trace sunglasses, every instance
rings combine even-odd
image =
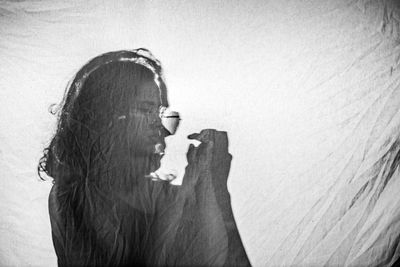
[[[156,109],[148,105],[136,105],[134,109],[130,112],[131,116],[133,114],[140,114],[144,115],[153,116],[157,113],[158,113],[158,117],[160,118],[163,128],[167,131],[168,135],[174,135],[176,132],[179,125],[180,120],[181,120],[179,113],[175,111],[173,111],[168,108],[164,106],[160,106],[157,110],[157,107]],[[120,116],[119,119],[123,119],[127,117],[124,116]]]
[[[167,130],[170,135],[174,135],[176,132],[179,125],[180,119],[181,121],[180,116],[178,112],[170,110],[169,108],[162,106],[160,106],[159,111],[159,116],[161,120],[161,123],[166,130]]]

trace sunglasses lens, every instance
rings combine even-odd
[[[176,131],[178,127],[180,119],[179,114],[178,112],[167,110],[169,109],[165,109],[161,117],[161,122],[164,127],[171,135],[175,134]]]
[[[167,131],[171,134],[175,134],[176,131],[178,127],[179,123],[179,117],[177,118],[171,118],[165,117],[161,119],[162,124]]]

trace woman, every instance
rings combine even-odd
[[[57,130],[39,165],[39,170],[54,178],[54,185],[50,195],[49,204],[54,244],[60,265],[122,265],[136,263],[144,263],[147,248],[151,245],[147,239],[153,211],[154,199],[151,195],[163,188],[147,181],[144,177],[158,169],[165,145],[164,139],[169,133],[162,125],[160,114],[168,105],[165,85],[162,78],[160,63],[145,48],[131,51],[120,51],[108,53],[95,58],[82,67],[69,87],[63,104]]]
[[[53,242],[60,266],[106,266],[227,265],[249,265],[233,217],[226,183],[231,157],[227,151],[227,135],[210,129],[191,137],[204,142],[197,148],[191,147],[188,153],[188,162],[182,187],[175,187],[164,181],[154,182],[165,147],[164,137],[175,133],[179,118],[176,113],[167,117],[167,93],[160,64],[146,48],[130,51],[119,51],[100,55],[89,62],[79,71],[67,90],[60,113],[57,130],[39,165],[39,173],[44,172],[55,179],[49,198],[49,205]]]

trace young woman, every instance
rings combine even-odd
[[[228,152],[226,134],[210,130],[191,136],[203,142],[198,148],[191,147],[188,154],[189,165],[186,169],[183,186],[177,187],[161,180],[157,181],[157,172],[165,147],[165,137],[175,133],[179,120],[177,112],[168,112],[167,90],[162,75],[161,63],[146,49],[111,52],[96,57],[81,68],[69,86],[60,110],[57,130],[39,164],[39,174],[43,172],[52,177],[54,183],[48,199],[53,241],[59,266],[106,266],[227,265],[249,265],[233,217],[226,184],[231,158]]]

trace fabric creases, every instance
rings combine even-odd
[[[58,257],[58,266],[201,266],[250,266],[233,216],[227,184],[227,179],[232,158],[228,151],[227,133],[213,130],[203,130],[197,138],[203,142],[197,147],[191,145],[187,154],[188,162],[182,186],[175,186],[163,181],[157,182],[146,180],[130,190],[113,191],[107,196],[101,196],[100,192],[84,185],[54,185],[49,196],[49,206],[54,246]]]

